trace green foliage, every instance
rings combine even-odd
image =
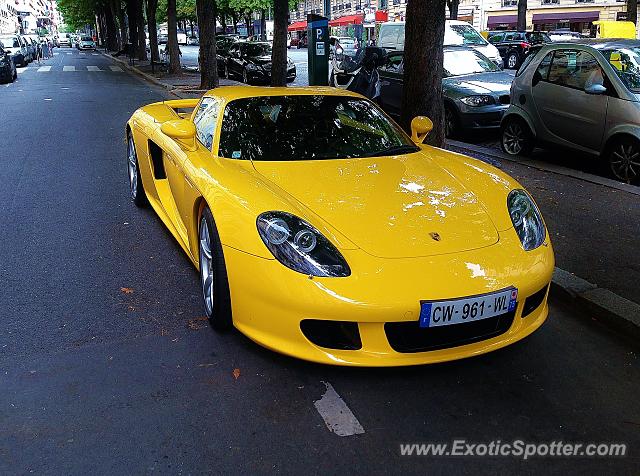
[[[95,23],[95,15],[103,5],[102,0],[58,0],[57,4],[59,10],[64,18],[65,24],[70,29],[75,30],[80,28],[87,24],[91,24]]]
[[[178,21],[197,21],[195,0],[176,0],[177,18]],[[156,17],[156,21],[159,23],[163,23],[167,21],[167,0],[158,0],[158,5]]]

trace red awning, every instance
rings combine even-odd
[[[334,27],[341,26],[345,26],[355,24],[362,24],[363,20],[363,15],[349,15],[334,19],[329,21],[329,26]]]
[[[295,22],[289,25],[288,27],[288,31],[303,31],[307,29],[307,22],[305,21],[298,21],[300,22]]]
[[[377,10],[375,13],[375,21],[378,22],[387,22],[388,20],[388,12],[384,10]]]

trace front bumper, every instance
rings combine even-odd
[[[231,294],[234,326],[260,345],[281,353],[310,361],[339,365],[364,366],[390,366],[413,365],[448,361],[486,353],[514,343],[535,331],[546,319],[548,312],[546,295],[554,266],[553,252],[549,242],[534,251],[524,252],[514,231],[501,232],[500,243],[483,249],[449,255],[404,259],[377,259],[359,250],[350,250],[343,253],[354,273],[348,278],[313,278],[291,271],[275,260],[260,258],[228,247],[224,249]],[[391,340],[387,323],[414,323],[417,330],[421,300],[444,300],[491,292],[514,285],[518,290],[518,305],[507,328],[487,338],[428,351],[397,351],[398,345]],[[301,322],[308,319],[357,323],[361,347],[356,350],[333,349],[314,344],[301,330]],[[534,309],[524,316],[525,299],[540,292],[544,297]]]
[[[259,68],[261,69],[248,70],[248,76],[250,80],[256,82],[265,81],[269,81],[271,77],[271,71],[263,68]],[[296,78],[296,70],[295,66],[287,69],[287,80],[292,80]]]
[[[509,106],[508,104],[498,104],[489,106],[475,107],[464,106],[460,108],[459,117],[460,125],[466,129],[478,129],[499,128],[502,118]]]

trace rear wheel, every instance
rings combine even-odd
[[[518,67],[519,63],[519,56],[517,52],[513,51],[507,55],[506,62],[507,68],[511,69],[515,69]]]
[[[199,225],[199,263],[203,301],[206,314],[213,328],[217,330],[225,330],[232,327],[232,320],[231,303],[226,268],[222,248],[213,217],[209,208],[204,207]]]
[[[534,145],[533,135],[528,126],[522,119],[516,117],[512,117],[506,119],[502,126],[501,137],[501,146],[503,151],[510,155],[528,155],[533,151]]]
[[[128,173],[131,197],[134,203],[138,207],[144,207],[146,204],[146,197],[143,186],[140,173],[135,145],[132,135],[128,132],[127,149],[127,155]]]
[[[243,83],[248,84],[249,84],[249,81],[248,72],[246,68],[243,69],[242,77]]]
[[[624,137],[614,141],[614,143],[608,148],[607,159],[611,174],[617,179],[623,182],[636,184],[640,183],[640,142],[630,137]]]

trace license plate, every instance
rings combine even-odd
[[[423,328],[428,327],[436,327],[466,323],[494,317],[515,310],[518,292],[514,287],[493,293],[464,298],[441,301],[421,301],[421,308],[419,326]]]

